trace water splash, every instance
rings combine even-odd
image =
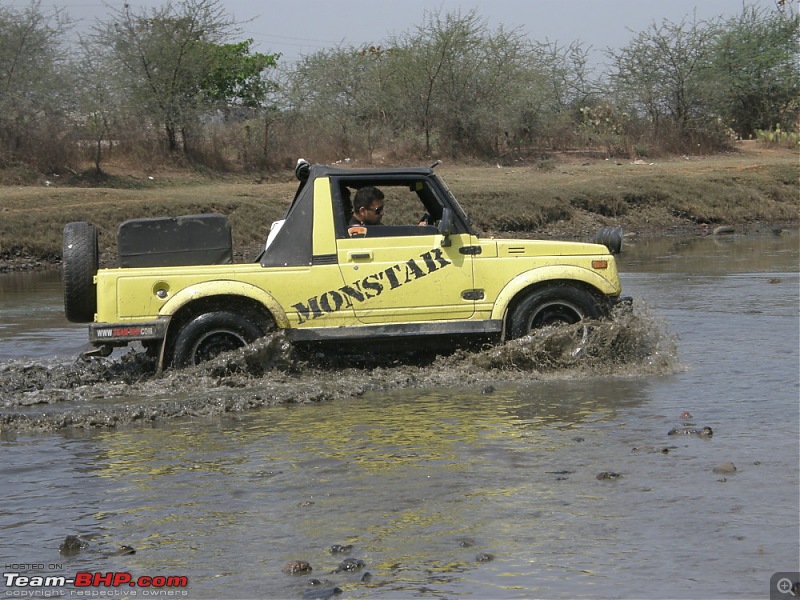
[[[639,375],[664,373],[673,371],[678,367],[676,339],[666,332],[666,328],[651,316],[644,306],[636,311],[621,312],[608,321],[598,321],[538,330],[532,334],[483,351],[467,358],[478,368],[523,372],[546,372],[569,371],[570,376],[581,372],[584,376],[616,374]],[[580,346],[576,348],[576,340],[581,340]]]
[[[79,360],[69,363],[11,361],[0,366],[0,429],[5,435],[17,431],[107,427],[185,417],[203,417],[245,411],[267,405],[316,402],[350,397],[372,391],[406,388],[464,388],[504,382],[528,382],[532,380],[560,378],[568,379],[610,376],[642,376],[672,372],[679,368],[676,340],[641,306],[635,311],[617,315],[613,320],[542,330],[523,338],[475,350],[458,350],[444,357],[428,353],[358,355],[353,353],[310,351],[293,347],[282,332],[269,336],[247,347],[220,356],[199,366],[156,374],[154,361],[141,352],[130,352],[115,359]],[[579,351],[575,351],[575,339],[581,339]]]

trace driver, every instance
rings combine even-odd
[[[353,201],[353,216],[349,223],[348,234],[352,237],[358,237],[365,236],[368,227],[381,224],[384,208],[384,195],[382,191],[376,187],[372,186],[368,186],[358,190],[355,195]]]
[[[379,188],[372,186],[368,186],[359,189],[353,197],[352,206],[353,214],[348,226],[348,236],[353,237],[366,237],[368,227],[382,224],[385,205],[383,192]],[[418,226],[428,226],[431,222],[430,214],[426,213],[419,219]]]

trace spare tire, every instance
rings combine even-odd
[[[64,303],[66,319],[71,322],[84,323],[93,321],[97,306],[96,286],[94,282],[94,277],[99,267],[99,251],[97,230],[95,225],[87,222],[72,222],[66,224],[63,231],[62,262],[62,278],[64,293]]]
[[[597,233],[593,241],[599,244],[605,245],[611,254],[618,254],[621,252],[623,240],[623,232],[621,227],[617,226],[618,227],[602,227]]]

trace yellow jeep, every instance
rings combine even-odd
[[[118,229],[119,267],[98,269],[97,229],[89,222],[71,222],[64,227],[63,272],[66,317],[73,322],[89,322],[89,340],[97,354],[107,355],[112,349],[138,340],[164,366],[182,367],[198,363],[282,328],[296,342],[388,341],[391,348],[408,341],[418,347],[442,340],[452,343],[476,338],[497,341],[524,336],[535,328],[607,317],[612,306],[620,301],[621,287],[613,253],[619,250],[621,236],[605,234],[605,244],[507,239],[482,239],[472,231],[468,216],[433,168],[347,169],[297,162],[300,184],[283,220],[273,224],[266,247],[253,263],[233,264],[230,228],[225,216],[213,214],[130,220]],[[369,227],[364,237],[349,237],[347,225],[352,214],[351,195],[363,186],[376,186],[385,193],[388,224]],[[431,225],[417,225],[421,213],[428,214]]]

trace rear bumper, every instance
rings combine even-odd
[[[89,342],[94,345],[123,346],[133,341],[163,340],[166,335],[169,319],[160,319],[160,320],[138,323],[89,323]]]

